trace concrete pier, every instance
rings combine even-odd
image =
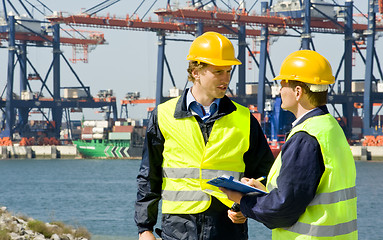
[[[78,158],[79,154],[75,145],[55,146],[18,146],[0,146],[0,153],[1,159],[15,159],[20,158],[18,159],[42,158],[47,159],[64,158],[68,159],[69,158]]]
[[[353,154],[355,160],[368,161],[372,160],[373,161],[383,161],[383,146],[351,146],[351,150]]]
[[[43,159],[50,159],[61,158],[66,159],[81,158],[81,157],[75,145],[53,146],[0,146],[0,159],[28,159],[32,158]],[[351,150],[356,161],[371,161],[383,161],[383,146],[350,146]]]

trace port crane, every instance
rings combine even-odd
[[[82,38],[77,38],[72,35],[69,37],[61,37],[59,24],[51,24],[45,20],[42,21],[34,19],[31,13],[25,8],[28,15],[24,16],[19,15],[17,10],[10,2],[11,10],[9,14],[4,14],[0,28],[0,41],[8,43],[8,62],[7,83],[1,96],[0,101],[0,107],[5,117],[1,131],[0,136],[12,138],[15,131],[23,133],[26,127],[30,113],[34,112],[38,112],[42,114],[52,132],[53,137],[59,138],[63,115],[70,109],[95,108],[109,107],[113,109],[114,117],[117,120],[117,114],[116,99],[112,97],[102,99],[93,97],[90,92],[90,87],[85,86],[73,69],[70,65],[68,60],[63,54],[59,46],[64,45],[78,47],[86,47],[107,44],[103,34],[99,32],[93,32],[88,37],[81,33]],[[51,63],[45,76],[40,73],[28,57],[27,52],[29,47],[46,48],[52,48],[53,55]],[[60,75],[61,59],[65,62],[72,72],[79,86],[62,86]],[[18,65],[20,76],[20,95],[14,94],[15,74],[15,70]],[[33,89],[30,83],[31,80],[38,80],[41,84],[41,88],[37,91]],[[52,115],[51,119],[42,109],[49,109]],[[3,12],[7,13],[7,4],[3,0]],[[48,87],[49,80],[53,80],[53,89]],[[44,98],[43,93],[44,89],[50,96]],[[32,73],[27,74],[29,67],[32,71]],[[64,96],[61,95],[61,90],[64,90]],[[77,95],[81,92],[81,96]],[[16,115],[18,118],[16,122]]]
[[[273,85],[266,75],[276,76],[269,56],[270,40],[273,36],[284,37],[298,37],[301,42],[301,49],[315,49],[313,34],[337,34],[344,35],[344,50],[339,66],[335,72],[337,81],[330,91],[329,102],[334,108],[345,127],[346,136],[352,137],[352,120],[357,113],[353,105],[363,103],[363,134],[376,134],[372,122],[373,117],[372,112],[373,103],[383,103],[381,93],[372,91],[372,86],[383,79],[379,61],[375,48],[377,33],[383,31],[382,24],[376,16],[382,14],[382,0],[369,0],[367,23],[357,23],[353,17],[354,2],[348,0],[341,4],[334,0],[330,3],[317,0],[297,0],[301,7],[294,12],[290,11],[275,10],[279,1],[260,2],[261,13],[253,14],[250,10],[256,5],[257,1],[248,10],[245,6],[245,1],[241,1],[234,9],[228,5],[227,11],[218,7],[217,1],[191,1],[190,5],[183,8],[172,8],[169,0],[167,0],[165,8],[156,10],[155,13],[158,17],[158,21],[148,20],[134,16],[127,16],[123,19],[108,15],[104,17],[96,16],[94,12],[76,15],[65,15],[59,12],[47,17],[53,26],[64,23],[70,26],[91,27],[129,30],[150,31],[158,34],[157,77],[156,104],[162,102],[166,99],[163,95],[163,78],[165,65],[171,75],[170,67],[167,61],[165,53],[165,44],[169,39],[166,34],[173,33],[198,35],[211,30],[216,31],[238,40],[238,58],[244,63],[238,67],[238,82],[236,88],[236,95],[232,98],[245,105],[256,104],[263,118],[273,119],[271,133],[273,140],[277,136],[285,119],[282,117],[269,115],[278,112],[282,113],[278,107],[278,98],[271,105],[266,102],[273,96],[265,90]],[[351,86],[355,82],[352,78],[352,57],[353,51],[358,53],[365,63],[364,93],[352,92]],[[246,51],[258,66],[258,91],[254,94],[246,94],[247,83],[246,78]],[[256,58],[246,42],[246,38],[256,38],[260,41],[259,59]],[[366,39],[366,52],[364,56],[357,42],[356,37]],[[340,8],[340,12],[330,16],[324,11],[323,7]],[[380,79],[376,77],[373,72],[374,60],[379,71]],[[344,80],[337,79],[342,67],[344,71]],[[341,105],[341,110],[337,110],[337,105]],[[267,69],[272,73],[267,75]]]
[[[371,86],[378,84],[379,80],[373,73],[374,60],[377,64],[378,73],[383,80],[382,72],[374,44],[376,40],[377,33],[383,31],[382,22],[376,16],[382,14],[382,0],[368,0],[368,12],[367,23],[359,23],[355,21],[353,11],[355,7],[352,1],[346,1],[342,4],[311,0],[297,0],[301,7],[296,11],[271,11],[275,6],[272,1],[266,2],[261,2],[261,14],[252,14],[246,9],[243,1],[234,9],[223,10],[219,8],[216,1],[192,1],[191,6],[180,8],[172,8],[168,0],[166,8],[156,10],[155,14],[159,17],[158,21],[146,21],[137,17],[127,17],[123,20],[108,16],[100,17],[85,15],[56,16],[48,17],[49,21],[64,23],[68,25],[150,31],[157,32],[159,42],[158,51],[157,83],[156,100],[158,104],[166,99],[162,96],[163,70],[167,62],[164,49],[166,40],[166,33],[173,33],[198,35],[206,31],[213,30],[229,36],[238,39],[238,58],[244,63],[247,50],[252,59],[258,64],[259,70],[258,92],[256,94],[256,103],[258,111],[265,117],[265,103],[270,94],[266,94],[265,88],[273,86],[266,76],[267,66],[271,71],[271,76],[275,76],[268,49],[270,36],[291,36],[291,32],[297,33],[301,41],[301,49],[315,49],[312,34],[337,34],[344,35],[344,52],[335,73],[337,78],[343,66],[345,80],[337,79],[337,82],[330,91],[329,102],[333,107],[343,125],[347,136],[351,139],[353,126],[352,121],[357,111],[353,108],[354,104],[363,103],[363,134],[376,134],[373,124],[372,105],[383,101],[382,94],[378,92],[372,92]],[[365,64],[364,94],[353,90],[352,85],[357,82],[352,79],[352,54],[357,52]],[[245,105],[254,104],[254,96],[246,95],[245,64],[238,67],[238,81],[235,99]],[[254,38],[259,36],[260,42],[259,61],[253,55],[246,43],[246,38]],[[358,43],[356,38],[366,39],[366,52],[364,56]],[[331,15],[324,11],[325,7],[340,8],[339,12]],[[278,131],[276,129],[273,135],[275,140]],[[210,4],[214,7],[209,9],[205,7]],[[283,122],[285,119],[279,117],[278,121]],[[339,111],[337,105],[341,105]],[[270,112],[276,111],[273,108]]]
[[[128,118],[128,110],[127,106],[129,105],[142,104],[149,104],[153,105],[157,102],[156,101],[155,99],[147,98],[141,98],[140,96],[140,92],[127,92],[125,98],[120,101],[121,105],[120,118],[124,118],[122,117]]]

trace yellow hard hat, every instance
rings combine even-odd
[[[221,66],[238,65],[242,64],[239,60],[235,58],[235,53],[234,48],[230,40],[224,36],[218,33],[214,32],[206,32],[194,40],[190,47],[188,57],[187,55],[187,60],[202,62],[212,65],[217,66]]]
[[[335,83],[335,78],[332,74],[332,70],[331,66],[327,60],[323,56],[316,52],[311,50],[299,50],[288,55],[283,62],[280,71],[279,75],[272,80],[293,80],[302,82],[310,84],[321,85],[326,85]]]

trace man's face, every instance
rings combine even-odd
[[[224,97],[230,81],[230,77],[232,66],[218,66],[208,65],[208,66],[198,71],[198,76],[195,81],[193,88],[195,91],[197,88],[200,93],[213,100],[217,98],[221,98]]]
[[[296,109],[297,106],[296,95],[295,89],[291,88],[288,83],[284,80],[282,80],[280,84],[281,84],[280,94],[281,96],[282,101],[281,108],[285,110],[287,110],[294,113]]]

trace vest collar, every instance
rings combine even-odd
[[[298,121],[294,127],[302,123],[306,120],[312,117],[317,116],[328,114],[329,112],[326,105],[324,105],[319,107],[318,107],[309,112],[305,115]],[[290,131],[286,133],[285,139],[287,139],[288,135],[290,134],[291,130]]]
[[[319,107],[318,107],[309,112],[305,115],[297,122],[295,126],[296,126],[302,123],[309,118],[316,116],[328,114],[329,113],[326,105],[324,105]]]

